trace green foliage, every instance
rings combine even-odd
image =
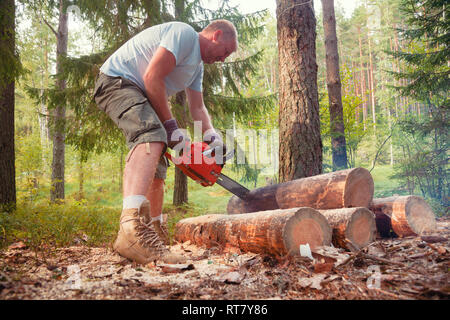
[[[117,231],[117,223],[120,213],[117,209],[109,209],[104,207],[88,206],[82,201],[69,204],[57,204],[45,203],[36,205],[32,203],[24,202],[18,204],[18,209],[13,213],[0,212],[0,229],[2,233],[0,246],[19,240],[23,241],[28,245],[35,250],[39,250],[44,247],[68,246],[77,242],[83,242],[89,245],[97,245],[109,243]]]
[[[345,135],[347,147],[348,161],[348,167],[355,167],[357,151],[359,145],[363,139],[368,133],[368,131],[364,130],[364,123],[357,115],[362,103],[361,98],[355,95],[354,90],[350,90],[347,92],[343,92],[342,98],[343,108],[343,115]],[[328,93],[326,90],[322,90],[320,97],[320,109],[321,131],[322,139],[324,142],[324,154],[328,154],[328,158],[330,159],[331,148],[330,119]],[[351,81],[352,73],[349,69],[345,68],[341,71],[341,79],[342,87],[351,86],[350,81]],[[326,168],[331,168],[331,162],[325,163]]]

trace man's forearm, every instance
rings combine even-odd
[[[166,93],[166,89],[165,84],[163,80],[147,78],[145,81],[145,87],[147,96],[153,108],[157,114],[162,123],[174,117],[173,116],[168,104],[168,101]]]
[[[209,114],[205,106],[200,107],[196,107],[191,109],[191,115],[194,121],[201,121],[202,125],[202,134],[206,131],[211,129],[214,130],[211,121]]]

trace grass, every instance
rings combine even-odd
[[[48,200],[49,188],[48,184],[42,183],[37,187],[18,184],[18,203],[17,210],[13,213],[0,213],[0,247],[21,240],[34,249],[39,250],[46,246],[60,247],[82,242],[88,245],[107,245],[111,244],[117,233],[122,203],[122,198],[117,181],[91,179],[84,184],[84,199],[80,200],[77,180],[68,178],[66,185],[66,201],[62,204],[51,204]],[[226,207],[231,194],[218,185],[205,188],[189,179],[189,204],[178,207],[172,205],[174,178],[173,165],[168,174],[163,212],[169,215],[168,225],[170,234],[173,234],[176,222],[183,218],[212,213],[226,213]],[[396,194],[406,194],[406,190],[394,179],[390,178],[394,170],[389,166],[376,166],[371,173],[375,184],[375,197],[384,197]],[[239,182],[239,177],[227,167],[223,172]],[[256,185],[260,187],[265,185],[265,176],[260,176]],[[253,183],[241,183],[249,189],[255,188]]]

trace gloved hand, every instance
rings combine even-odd
[[[174,118],[167,120],[163,123],[165,130],[166,128],[167,135],[168,147],[172,149],[176,146],[180,144],[180,142],[184,142],[180,146],[182,147],[187,144],[185,143],[190,141],[189,137],[185,134],[185,130],[181,129],[178,128],[176,120]]]
[[[223,166],[225,163],[227,149],[221,137],[218,133],[213,130],[209,130],[205,132],[205,134],[203,140],[206,143],[210,146],[210,148],[215,150],[214,152],[216,160],[216,163]]]

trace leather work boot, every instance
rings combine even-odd
[[[179,255],[170,252],[164,244],[158,234],[154,229],[152,224],[145,224],[142,213],[149,209],[149,203],[146,199],[139,209],[123,209],[120,219],[120,227],[116,241],[114,242],[113,249],[122,256],[140,264],[144,264],[158,260],[167,263],[183,263],[187,260]]]
[[[166,225],[162,223],[158,220],[152,221],[152,219],[150,213],[150,206],[146,204],[143,206],[141,206],[141,215],[143,218],[144,225],[149,228],[153,228],[157,233],[161,240],[165,245],[169,245],[170,243],[169,239],[168,232]]]

